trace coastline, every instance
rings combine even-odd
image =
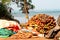
[[[25,23],[29,21],[28,20],[26,17],[25,19],[25,15],[24,17],[13,17],[16,19],[21,23]],[[56,22],[58,17],[54,16],[54,17],[56,20]],[[33,16],[29,16],[29,19],[32,17]]]

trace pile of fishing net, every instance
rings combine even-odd
[[[50,29],[54,28],[56,25],[56,23],[54,17],[50,16],[51,15],[42,14],[39,14],[35,15],[27,22],[26,27],[31,27],[35,29],[40,33],[44,34],[45,32],[48,33]]]

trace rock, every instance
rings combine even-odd
[[[59,14],[57,21],[58,26],[60,26],[60,16]]]
[[[54,40],[60,40],[60,30],[55,37]]]

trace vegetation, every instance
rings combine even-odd
[[[13,0],[11,1],[15,2],[18,6],[19,1],[21,5],[21,7],[20,5],[22,12],[22,13],[26,14],[26,18],[30,18],[28,17],[29,11],[30,9],[34,9],[34,5],[30,3],[32,3],[32,1],[30,0],[15,0],[17,1]],[[10,3],[11,0],[2,0],[3,5],[4,4],[6,4]]]
[[[22,12],[26,14],[26,18],[28,18],[29,10],[29,9],[33,9],[34,7],[34,5],[30,4],[33,2],[30,0],[20,0],[21,4],[20,2],[21,6],[21,8]]]
[[[32,1],[30,0],[17,0],[15,1],[13,0],[11,1],[16,2],[17,6],[20,1],[20,3],[21,7],[20,5],[21,9],[19,10],[22,10],[22,13],[26,14],[26,18],[30,18],[28,17],[29,11],[30,9],[34,9],[34,5],[32,3],[31,5]],[[19,7],[19,6],[18,5],[18,7]]]
[[[2,3],[4,4],[8,3],[7,4],[12,0],[2,0]]]
[[[5,5],[1,3],[0,4],[0,19],[13,19],[13,15],[12,17],[11,13],[8,12],[7,9],[6,5]]]
[[[12,17],[12,14],[9,12],[8,11],[6,5],[5,5],[2,3],[0,3],[0,19],[12,20],[18,22],[20,25],[20,23],[16,18],[15,20],[13,15]]]
[[[29,19],[29,15],[28,17],[29,11],[30,9],[34,9],[34,5],[30,3],[32,3],[32,1],[30,0],[16,0],[15,4],[16,2],[17,6],[19,2],[20,2],[22,13],[26,14],[26,18]],[[0,16],[1,14],[0,18],[7,19],[11,19],[9,20],[13,19],[13,15],[12,17],[11,13],[8,12],[6,6],[6,4],[8,4],[12,1],[10,0],[2,0],[2,3],[0,3],[0,7],[1,5],[0,9],[1,11],[0,12]],[[14,20],[16,20],[15,18]],[[13,2],[14,2],[14,1],[13,0]]]

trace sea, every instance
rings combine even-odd
[[[37,14],[46,14],[52,16],[57,20],[58,16],[60,15],[60,11],[44,11],[34,10],[36,11],[33,10],[31,11],[29,11],[29,19],[33,16]],[[28,19],[26,18],[24,13],[21,12],[23,11],[16,10],[14,11],[12,11],[12,15],[13,15],[15,19],[19,20],[20,23],[24,23],[28,22]]]
[[[37,10],[29,10],[29,19],[33,16],[37,14],[46,14],[52,16],[57,20],[57,19],[60,14],[60,9],[54,9],[48,10],[50,9],[46,10],[48,9],[41,10],[39,9]],[[22,13],[21,9],[20,11],[20,6],[18,9],[17,6],[14,2],[11,2],[9,7],[10,7],[15,10],[12,10],[12,13],[11,13],[14,17],[15,19],[19,20],[20,23],[24,23],[28,22],[28,19],[26,18],[24,13]]]

